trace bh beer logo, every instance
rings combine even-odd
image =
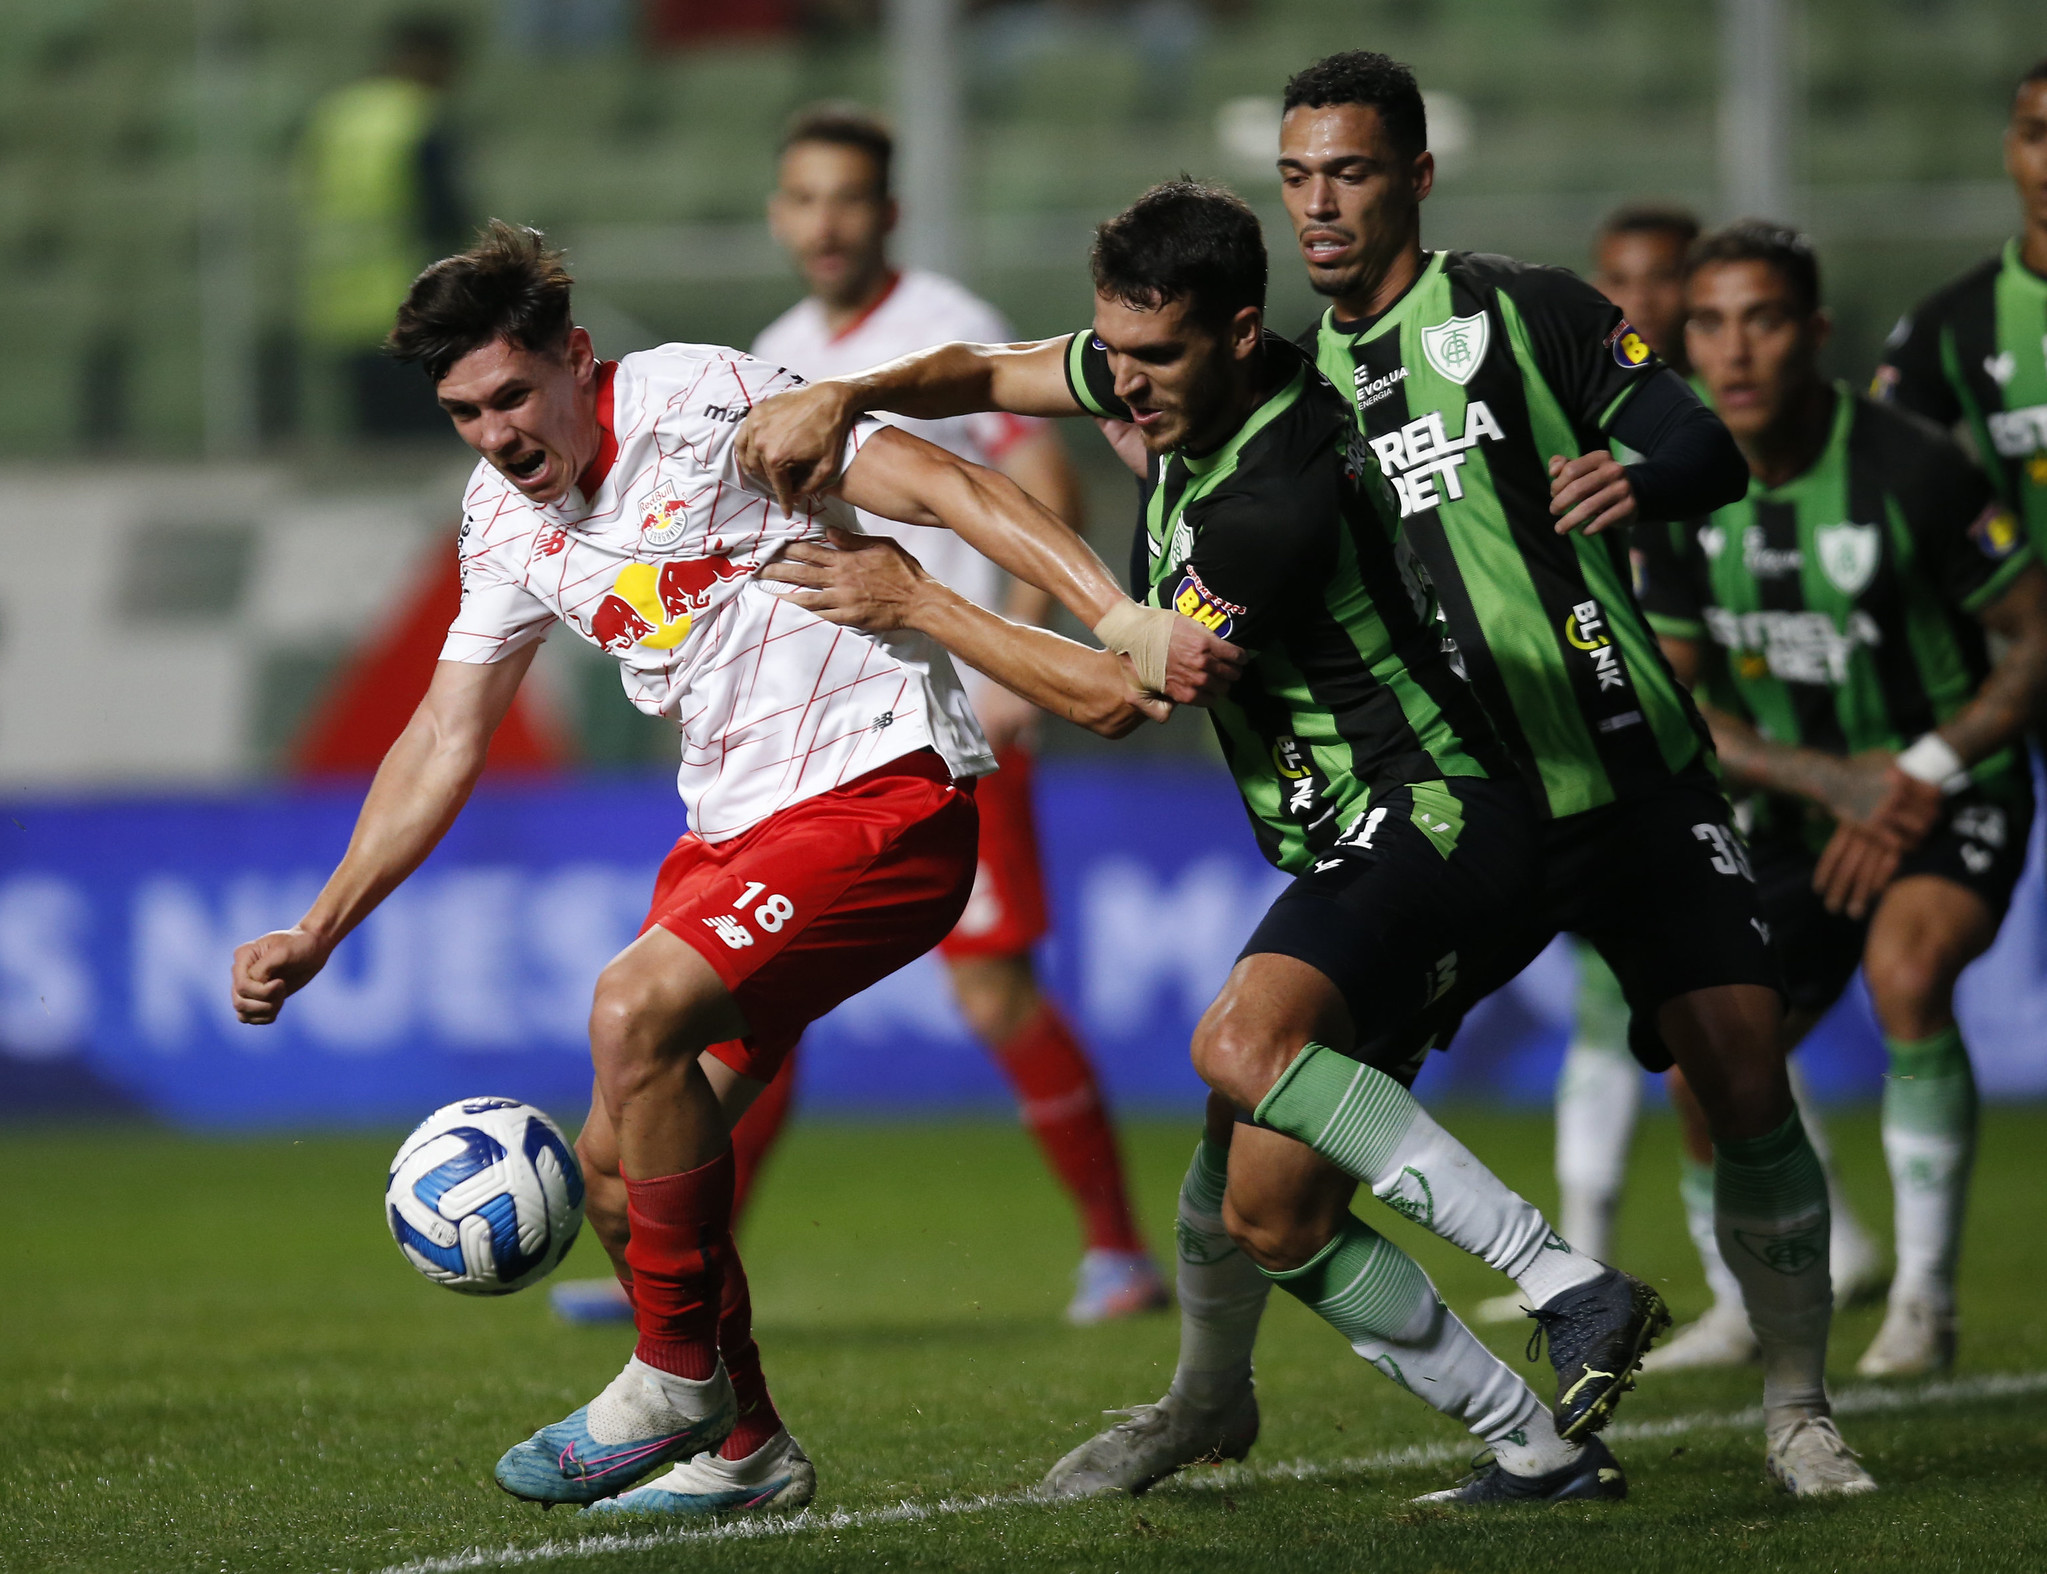
[[[639,562],[628,564],[617,576],[612,591],[604,596],[590,619],[590,638],[607,651],[620,655],[636,647],[663,650],[678,647],[689,635],[694,615],[708,610],[717,584],[746,576],[751,570],[720,555],[697,559],[678,559],[658,564]]]

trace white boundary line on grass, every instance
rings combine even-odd
[[[697,1528],[597,1535],[530,1546],[477,1549],[390,1566],[377,1574],[466,1574],[604,1554],[638,1552],[698,1543],[766,1539],[823,1531],[859,1530],[1023,1506],[1050,1506],[1029,1491],[944,1499],[927,1503],[905,1501],[891,1507],[728,1520]],[[1211,1491],[1235,1489],[1261,1482],[1330,1480],[1468,1459],[1472,1443],[1419,1445],[1336,1461],[1299,1460],[1258,1466],[1230,1465],[1175,1479],[1173,1489]],[[1837,1415],[1876,1414],[2047,1393],[2047,1372],[1997,1374],[1901,1389],[1863,1386],[1844,1390],[1833,1398]],[[1603,1434],[1612,1441],[1653,1440],[1704,1432],[1760,1429],[1763,1417],[1759,1406],[1731,1412],[1699,1412],[1646,1421],[1616,1423]]]

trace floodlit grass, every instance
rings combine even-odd
[[[1755,1433],[1722,1427],[1616,1441],[1634,1490],[1626,1505],[1526,1509],[1480,1517],[1410,1507],[1408,1497],[1456,1479],[1458,1460],[1350,1466],[1417,1444],[1462,1449],[1462,1434],[1369,1370],[1291,1300],[1275,1296],[1259,1353],[1266,1431],[1247,1471],[1165,1486],[1144,1499],[1060,1507],[1010,1503],[875,1524],[875,1510],[1025,1489],[1109,1407],[1156,1398],[1172,1370],[1174,1319],[1072,1331],[1058,1321],[1076,1251],[1069,1215],[1020,1133],[999,1122],[940,1126],[798,1125],[769,1175],[745,1239],[763,1346],[779,1403],[821,1471],[818,1508],[862,1517],[756,1539],[676,1543],[635,1525],[623,1546],[567,1550],[593,1527],[504,1498],[489,1475],[502,1449],[594,1395],[627,1354],[627,1332],[556,1325],[539,1293],[479,1302],[434,1289],[405,1266],[383,1229],[378,1195],[395,1138],[201,1141],[139,1131],[0,1134],[0,1159],[17,1186],[0,1237],[0,1395],[16,1450],[0,1484],[0,1568],[46,1570],[378,1570],[413,1560],[518,1547],[563,1571],[750,1568],[1579,1570],[1752,1568],[2021,1570],[2047,1568],[2047,1394],[1961,1397],[1851,1417],[1843,1425],[1886,1489],[1867,1500],[1797,1505],[1765,1488]],[[1967,1263],[1962,1377],[2047,1371],[2047,1113],[1993,1110],[1988,1119]],[[1651,1120],[1639,1145],[1619,1255],[1663,1283],[1681,1318],[1703,1295],[1675,1202],[1673,1129]],[[1448,1122],[1513,1183],[1548,1201],[1548,1123],[1539,1117],[1453,1112]],[[1622,1408],[1623,1423],[1737,1410],[1758,1400],[1752,1371],[1652,1379]],[[1127,1142],[1145,1217],[1163,1246],[1192,1123],[1135,1123]],[[1872,1114],[1833,1121],[1851,1193],[1880,1230],[1889,1212]],[[1506,1286],[1486,1270],[1373,1208],[1459,1307]],[[1837,1323],[1834,1370],[1842,1385],[1878,1319],[1867,1309]],[[601,1254],[585,1240],[564,1272],[600,1273]],[[1322,1468],[1299,1479],[1256,1474],[1290,1460]],[[1522,1333],[1506,1329],[1494,1344],[1518,1363]]]

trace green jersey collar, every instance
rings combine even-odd
[[[1831,384],[1835,397],[1835,408],[1827,437],[1809,465],[1797,474],[1775,487],[1767,488],[1752,484],[1751,495],[1753,499],[1774,500],[1793,492],[1826,466],[1832,457],[1844,450],[1853,420],[1855,405],[1855,393],[1845,381],[1836,380]]]
[[[2023,262],[2021,252],[2021,242],[2017,236],[2008,240],[2004,248],[2002,264],[2004,272],[2011,280],[2021,283],[2047,302],[2047,279],[2036,273]]]
[[[1324,325],[1331,333],[1354,339],[1376,334],[1388,327],[1399,323],[1421,293],[1424,285],[1444,268],[1447,253],[1439,250],[1426,254],[1423,266],[1398,299],[1375,319],[1363,326],[1346,329],[1339,324],[1333,305],[1325,310]]]
[[[1199,477],[1235,463],[1245,446],[1274,419],[1292,404],[1304,384],[1307,372],[1306,364],[1297,365],[1288,379],[1247,418],[1225,443],[1208,454],[1198,457],[1181,452],[1175,454],[1193,476]]]

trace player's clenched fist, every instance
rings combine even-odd
[[[753,406],[736,434],[735,453],[742,471],[763,481],[785,514],[792,514],[800,497],[825,490],[837,480],[846,437],[857,415],[844,389],[833,382],[817,382],[770,397]]]
[[[286,998],[303,987],[322,969],[332,948],[303,929],[274,931],[236,948],[232,971],[232,999],[238,1019],[247,1024],[264,1025],[275,1021]]]

